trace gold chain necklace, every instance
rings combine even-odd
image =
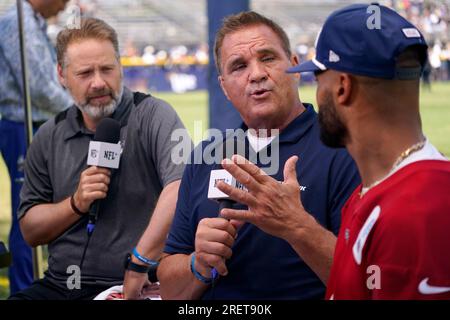
[[[366,188],[362,188],[360,192],[359,193],[360,199],[366,193],[373,187],[378,184],[387,177],[392,174],[393,171],[407,158],[412,154],[420,150],[425,146],[427,140],[423,140],[411,146],[402,152],[398,158],[397,158],[392,167],[386,176],[376,181],[367,187]],[[363,189],[365,189],[364,193]]]

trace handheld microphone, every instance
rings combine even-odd
[[[112,169],[116,169],[119,167],[121,151],[121,147],[119,143],[120,139],[120,123],[112,118],[103,118],[98,125],[93,140],[89,145],[87,164],[91,166],[97,166]],[[89,208],[87,230],[87,240],[82,253],[79,265],[80,270],[83,270],[83,265],[88,246],[96,223],[100,206],[102,200],[98,199],[93,202]],[[69,299],[71,299],[74,290],[69,294]]]
[[[112,169],[116,169],[119,167],[121,151],[121,147],[119,143],[120,137],[120,123],[112,118],[103,118],[100,122],[96,129],[93,141],[90,142],[89,147],[87,163],[89,165]],[[90,235],[93,231],[96,223],[101,202],[101,200],[95,200],[90,207],[89,212],[89,219],[87,229]]]
[[[221,191],[217,188],[217,183],[221,181],[233,187],[246,191],[248,191],[246,187],[237,181],[229,172],[224,169],[219,169],[217,170],[211,170],[209,183],[208,190],[208,199],[218,201],[219,203],[219,218],[220,216],[220,212],[225,208],[231,208],[235,202],[226,194]],[[217,270],[214,267],[211,271],[211,278],[216,279],[218,275]]]
[[[224,208],[229,208],[226,204],[231,202],[231,203],[235,202],[229,198],[229,196],[221,191],[217,188],[217,184],[221,181],[231,186],[242,190],[247,191],[247,188],[236,180],[229,172],[224,169],[220,169],[216,170],[211,170],[209,183],[208,190],[208,199],[218,201],[219,203],[220,210]]]

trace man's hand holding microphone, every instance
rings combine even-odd
[[[238,230],[243,223],[236,220],[227,220],[220,216],[221,210],[225,208],[231,208],[234,201],[227,195],[220,191],[216,186],[221,182],[229,184],[234,187],[240,186],[232,176],[225,169],[211,170],[208,192],[208,199],[219,202],[219,216],[212,218],[204,218],[199,222],[195,238],[195,251],[191,256],[191,270],[197,279],[207,284],[215,280],[218,275],[226,276],[228,272],[226,265],[226,260],[231,258],[232,254],[232,248],[236,239]]]
[[[73,202],[75,207],[83,214],[87,214],[93,202],[97,200],[106,198],[110,182],[111,172],[109,169],[95,166],[91,166],[83,171],[81,174],[78,186],[73,196]]]

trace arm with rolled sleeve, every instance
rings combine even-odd
[[[18,217],[21,229],[25,240],[32,246],[47,244],[56,238],[81,218],[75,213],[74,213],[70,205],[70,198],[65,199],[58,203],[53,203],[53,188],[49,174],[48,159],[50,144],[49,133],[52,129],[53,124],[50,120],[40,128],[28,150],[25,165],[25,181],[20,194],[21,200],[18,213]]]

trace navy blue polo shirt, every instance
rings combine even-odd
[[[239,231],[233,247],[233,256],[227,260],[228,275],[220,278],[213,288],[209,288],[203,295],[202,299],[323,299],[325,292],[325,287],[317,276],[303,261],[285,240],[269,235],[253,225],[246,223]],[[300,156],[296,166],[299,184],[305,187],[300,196],[305,209],[322,225],[337,235],[340,223],[341,208],[360,181],[355,164],[345,149],[331,149],[321,143],[317,115],[312,105],[305,104],[306,110],[289,124],[279,135],[280,164],[277,174],[271,176],[279,181],[283,181],[283,171],[285,160],[294,155]],[[218,203],[207,198],[208,184],[211,170],[217,169],[217,165],[197,164],[188,164],[185,169],[180,188],[175,216],[164,251],[170,254],[191,254],[194,250],[195,236],[198,223],[202,218],[218,216]],[[211,142],[203,142],[199,147],[204,148]]]

